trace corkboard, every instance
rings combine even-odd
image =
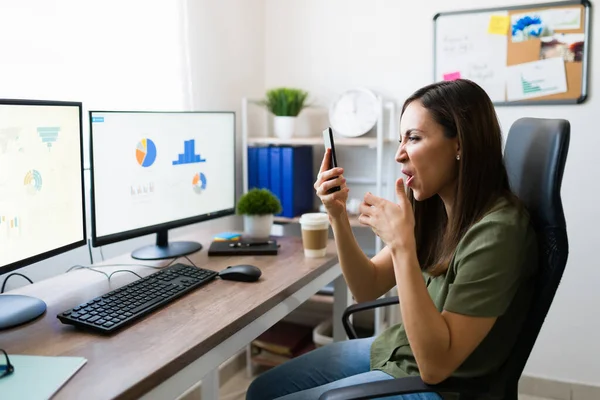
[[[481,84],[488,93],[492,92],[496,94],[490,96],[496,105],[555,104],[579,104],[587,99],[588,62],[590,42],[589,31],[590,3],[586,0],[576,0],[563,2],[500,8],[460,11],[437,14],[434,18],[435,33],[434,38],[435,56],[434,77],[435,81],[459,76],[470,79]],[[553,29],[553,34],[583,34],[583,54],[580,61],[572,58],[576,53],[572,51],[565,55],[564,61],[566,80],[566,92],[533,97],[522,100],[509,101],[505,82],[503,92],[498,83],[491,90],[487,90],[484,82],[478,82],[477,78],[484,76],[458,70],[465,70],[477,63],[479,68],[487,62],[489,71],[495,71],[497,79],[504,72],[506,81],[510,80],[507,67],[542,60],[542,39],[536,38],[513,43],[512,32],[510,26],[506,39],[506,57],[486,54],[484,43],[477,39],[475,35],[483,37],[490,34],[486,30],[485,25],[490,19],[490,15],[506,15],[510,17],[520,14],[534,15],[541,12],[577,8],[581,9],[579,29]],[[470,59],[463,62],[454,60],[462,56],[457,51],[449,57],[440,52],[453,44],[448,38],[458,30],[462,36],[470,35],[469,40],[457,45],[466,55],[469,43],[481,55],[475,63],[472,54]],[[544,52],[553,52],[549,57],[556,57],[560,47],[546,44]],[[445,19],[438,30],[439,19]],[[456,35],[453,39],[459,40],[461,36]],[[497,37],[489,40],[505,40]],[[474,28],[463,28],[466,24]],[[505,62],[505,65],[497,65]]]
[[[583,63],[575,61],[565,61],[565,69],[567,80],[567,92],[537,97],[536,100],[540,101],[553,100],[577,100],[582,94],[582,85]],[[509,34],[507,46],[507,66],[515,65],[532,61],[536,61],[540,59],[541,43],[541,39],[532,39],[522,42],[512,42]],[[573,8],[573,5],[564,6],[542,7],[527,9],[509,10],[508,15],[526,13],[533,13],[550,9]],[[580,29],[566,30],[558,29],[554,31],[557,33],[585,33],[586,9],[584,5],[580,4],[579,7],[581,11],[581,25]],[[583,45],[585,46],[589,45],[589,40]],[[526,102],[526,100],[519,100],[519,102]]]

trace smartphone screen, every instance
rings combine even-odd
[[[329,127],[323,131],[323,136],[325,149],[331,149],[330,156],[329,165],[329,169],[338,167],[334,144],[333,133],[332,129]],[[336,186],[328,191],[328,193],[332,193],[340,190],[340,186]],[[336,177],[331,179],[338,178]]]

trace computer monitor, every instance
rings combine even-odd
[[[86,236],[83,165],[82,122],[82,103],[70,102],[0,99],[0,275],[86,244]],[[0,294],[0,330],[22,324],[36,318],[45,312],[46,306],[42,300],[27,296]]]
[[[119,111],[90,111],[92,199],[92,243],[95,247],[144,235],[157,233],[156,244],[140,248],[132,252],[132,258],[143,260],[154,260],[179,257],[201,250],[203,246],[197,242],[168,242],[168,230],[190,224],[230,215],[235,212],[235,112],[141,112]]]

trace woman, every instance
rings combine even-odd
[[[285,400],[316,399],[329,389],[361,383],[417,375],[426,383],[436,384],[450,377],[478,377],[492,375],[506,359],[517,336],[529,305],[533,274],[537,266],[536,238],[526,212],[511,193],[502,157],[501,131],[494,108],[487,94],[476,84],[466,79],[432,84],[417,91],[404,103],[401,115],[401,138],[396,157],[405,178],[396,181],[397,202],[393,202],[367,193],[360,207],[359,221],[373,230],[386,246],[372,260],[366,257],[353,236],[345,206],[349,194],[342,168],[329,169],[326,153],[314,187],[329,215],[344,277],[357,303],[374,300],[396,286],[400,300],[401,324],[389,328],[378,337],[333,343],[292,360],[261,375],[251,384],[246,398],[250,400]],[[406,400],[443,398],[433,392],[394,397]],[[341,190],[332,194],[326,192],[334,186],[341,186]]]

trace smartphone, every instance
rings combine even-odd
[[[331,149],[329,163],[330,169],[338,167],[334,144],[333,133],[331,126],[323,131],[323,136],[325,149]],[[330,189],[327,193],[333,193],[340,190],[340,186],[337,186]],[[335,177],[331,179],[338,178]]]

